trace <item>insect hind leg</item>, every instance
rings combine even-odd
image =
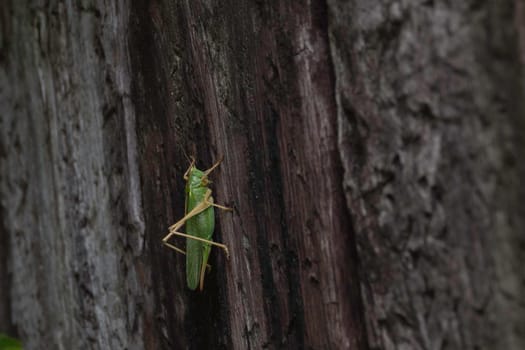
[[[172,244],[165,241],[163,241],[163,244],[173,249],[179,253],[184,254],[182,255],[186,255],[186,252],[183,250],[179,248]]]
[[[211,190],[208,190],[205,195],[204,200],[196,206],[193,209],[177,222],[173,225],[169,227],[169,232],[162,240],[163,244],[167,244],[167,242],[171,236],[176,235],[199,241],[212,245],[216,246],[224,250],[228,259],[229,257],[229,252],[227,246],[223,244],[190,235],[177,231],[185,224],[188,219],[197,215],[207,209],[211,206],[217,206],[222,209],[227,210],[232,210],[231,208],[215,205],[211,196]]]
[[[204,239],[199,237],[197,237],[180,232],[175,231],[171,231],[169,235],[175,235],[191,239],[205,243],[216,246],[224,250],[225,253],[227,258],[229,259],[229,251],[226,245],[224,244],[209,240]]]
[[[167,246],[184,255],[186,255],[186,252],[183,250],[170,243],[166,242],[163,242],[163,244]],[[211,265],[207,264],[205,265],[208,271],[212,270],[211,269]]]

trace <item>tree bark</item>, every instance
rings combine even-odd
[[[525,191],[521,185],[525,167],[519,156],[525,145],[524,67],[525,61],[525,6],[521,0],[446,3],[430,1],[381,2],[368,0],[284,2],[127,1],[32,3],[9,1],[0,10],[0,330],[22,338],[25,348],[126,349],[232,348],[237,349],[525,349],[525,275],[520,267],[525,258]],[[234,208],[233,213],[218,211],[214,239],[229,246],[229,261],[219,249],[213,249],[203,293],[187,290],[184,257],[161,245],[161,239],[184,212],[184,179],[188,155],[196,156],[198,168],[205,169],[222,156],[225,160],[211,175],[215,201]]]
[[[340,151],[345,169],[343,186],[353,220],[359,254],[361,282],[369,346],[384,349],[408,348],[413,349],[522,349],[525,345],[525,279],[521,267],[525,257],[523,228],[525,192],[519,181],[525,176],[525,168],[519,157],[524,149],[525,111],[523,103],[523,55],[525,47],[518,44],[520,32],[523,43],[523,4],[519,1],[502,1],[495,3],[458,2],[450,5],[437,2],[410,2],[382,7],[369,1],[356,1],[346,4],[333,1],[331,8],[330,34],[336,81]]]
[[[144,256],[145,234],[137,160],[135,113],[130,91],[131,72],[128,58],[130,53],[125,36],[129,23],[129,4],[122,2],[101,5],[76,2],[65,3],[54,1],[44,4],[11,1],[2,6],[1,107],[1,172],[2,241],[8,241],[7,256],[1,256],[7,266],[9,285],[9,321],[14,325],[26,349],[102,349],[145,348],[145,330],[152,292],[141,281],[150,274]]]

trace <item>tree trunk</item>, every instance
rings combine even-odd
[[[50,2],[43,5],[9,1],[0,10],[0,330],[21,338],[26,349],[58,348],[71,349],[262,349],[525,349],[525,275],[520,265],[525,259],[525,191],[520,180],[525,177],[525,166],[518,156],[525,147],[524,65],[525,61],[525,6],[522,0],[448,4],[431,1],[380,2],[367,0],[287,2],[121,1],[109,2]],[[214,239],[230,247],[229,261],[220,249],[213,249],[203,293],[186,288],[184,257],[161,244],[168,227],[184,215],[184,175],[191,154],[203,170],[224,155],[222,165],[210,175],[215,202],[235,208],[233,213],[218,210]],[[183,238],[172,241],[183,248]]]

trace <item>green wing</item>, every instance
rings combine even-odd
[[[187,238],[186,243],[186,275],[188,288],[195,290],[199,284],[201,276],[201,271],[204,272],[202,266],[206,264],[211,250],[211,245],[206,243]],[[187,220],[186,225],[186,234],[202,238],[207,240],[211,240],[214,229],[214,207],[210,207],[198,215],[197,215]],[[188,195],[188,210],[194,208],[196,204],[192,195]]]

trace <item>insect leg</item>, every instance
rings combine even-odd
[[[210,205],[226,211],[233,211],[233,208],[229,207],[227,207],[213,203],[208,202],[206,202]]]
[[[166,242],[163,242],[163,244],[173,249],[182,254],[186,255],[186,252],[179,248],[174,245],[171,244]],[[211,265],[207,264],[205,265],[209,272],[210,269],[211,271]]]
[[[199,241],[212,245],[216,246],[224,250],[227,258],[229,258],[229,252],[227,246],[223,244],[208,240],[190,235],[183,233],[175,231],[171,231],[169,235],[175,235],[180,236]]]
[[[163,244],[171,248],[180,253],[185,255],[186,253],[185,251],[167,242],[163,242]]]
[[[199,205],[198,205],[194,208],[182,218],[177,222],[169,227],[169,232],[161,241],[165,242],[174,234],[173,231],[175,231],[182,227],[187,220],[192,217],[198,214],[207,209],[207,207],[203,207]]]
[[[203,264],[201,268],[200,277],[199,290],[201,291],[203,290],[205,271],[205,266],[209,266],[207,264],[205,265]]]
[[[208,190],[205,196],[204,201],[206,203],[210,205],[211,206],[213,206],[223,210],[229,211],[233,211],[233,208],[228,207],[220,205],[214,203],[214,200],[212,196],[211,195],[211,190]]]
[[[206,176],[210,174],[222,161],[223,160],[223,156],[221,156],[219,160],[211,167],[205,171],[204,170],[204,175]]]
[[[176,231],[181,227],[182,227],[187,220],[192,217],[211,207],[207,199],[210,197],[211,191],[206,193],[204,201],[200,203],[196,206],[186,215],[180,220],[169,228],[169,234],[165,236],[161,241],[166,242],[172,235],[176,235],[188,238],[210,244],[219,247],[225,251],[227,258],[229,258],[229,252],[227,246],[223,244],[208,240],[197,237]]]
[[[192,167],[193,167],[195,163],[195,159],[192,155],[191,158],[191,162],[188,168],[184,174],[183,177],[186,180],[188,180],[188,175]]]

